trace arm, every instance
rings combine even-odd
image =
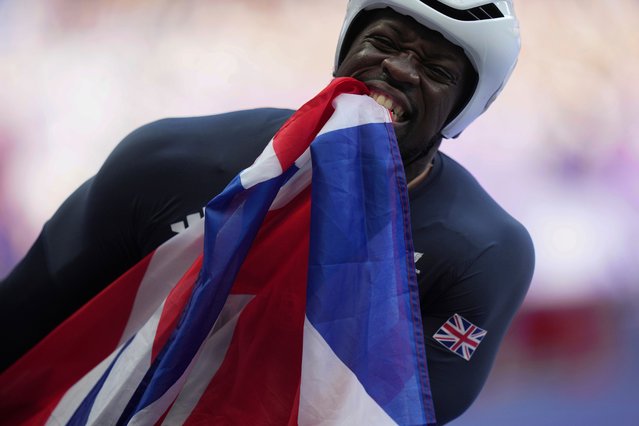
[[[0,360],[0,371],[8,366],[91,298],[146,255],[175,234],[172,224],[183,223],[189,215],[198,214],[210,199],[222,190],[238,171],[250,165],[283,122],[293,113],[289,110],[259,109],[211,116],[160,120],[142,127],[129,135],[117,146],[98,173],[72,194],[45,225],[38,239],[27,255],[0,285],[0,339],[5,342]]]
[[[7,367],[137,260],[142,255],[130,231],[130,222],[127,218],[131,206],[122,203],[122,199],[127,197],[122,184],[107,167],[76,190],[60,207],[54,215],[44,226],[36,241],[27,254],[8,276],[0,284],[0,338],[4,342],[0,364],[1,371]]]
[[[534,254],[531,240],[523,227],[509,224],[492,243],[488,245],[469,261],[458,264],[456,268],[447,268],[429,292],[422,292],[422,313],[429,373],[438,424],[444,424],[461,415],[477,397],[487,378],[502,340],[515,313],[521,304],[531,281],[534,264]],[[488,332],[468,361],[451,351],[432,337],[453,314],[458,314]],[[418,262],[418,268],[430,259],[425,257]],[[432,277],[419,277],[427,281]],[[420,288],[426,287],[420,282]]]

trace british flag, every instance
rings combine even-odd
[[[366,95],[366,86],[352,79],[337,79],[286,123],[252,166],[244,170],[206,207],[205,219],[169,240],[99,294],[0,376],[0,425],[108,425],[299,424],[436,424],[429,385],[413,258],[406,183],[388,112]]]
[[[467,361],[469,361],[482,340],[488,332],[480,328],[470,322],[459,314],[455,314],[447,320],[433,336],[434,339],[447,348]]]

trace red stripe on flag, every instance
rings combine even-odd
[[[473,325],[464,333],[461,332],[456,328],[447,323],[441,328],[443,328],[458,339],[459,339],[449,350],[456,351],[463,343],[465,343],[476,349],[479,343],[472,338],[471,335],[477,328]]]
[[[289,202],[285,208],[269,211],[266,216],[249,252],[238,274],[231,290],[231,294],[248,294],[255,295],[264,288],[264,277],[270,277],[274,280],[286,279],[289,270],[295,268],[297,256],[293,254],[298,250],[307,250],[308,241],[300,241],[300,235],[308,234],[310,223],[310,196],[311,190],[310,185]]]
[[[249,293],[257,295],[244,309],[238,320],[233,337],[222,364],[185,424],[228,424],[286,424],[297,419],[301,370],[303,330],[306,300],[306,287],[309,245],[310,209],[310,188],[307,188],[284,209],[270,211],[237,277],[232,293]]]
[[[27,425],[44,424],[49,416],[68,389],[116,349],[129,318],[139,286],[145,274],[152,257],[152,252],[66,320],[37,345],[15,363],[0,376],[0,423],[8,425],[22,424]],[[78,347],[78,342],[86,342],[86,346]]]

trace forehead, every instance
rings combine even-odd
[[[364,36],[368,33],[374,31],[385,31],[397,41],[408,43],[416,43],[428,47],[431,51],[436,51],[443,56],[449,57],[451,59],[458,59],[465,62],[467,58],[462,48],[449,41],[440,33],[423,26],[412,18],[398,13],[388,8],[369,11],[366,11],[357,17],[352,29],[351,40],[355,40],[359,36]]]

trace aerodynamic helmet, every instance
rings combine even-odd
[[[515,66],[520,48],[519,25],[513,9],[512,0],[502,0],[490,2],[490,0],[349,0],[346,16],[338,41],[335,62],[335,70],[347,52],[348,46],[344,45],[349,29],[359,14],[364,11],[389,7],[398,13],[409,16],[427,28],[440,32],[446,39],[463,49],[478,75],[477,85],[474,92],[463,109],[447,123],[441,133],[446,138],[455,138],[473,121],[487,109],[501,91]]]

